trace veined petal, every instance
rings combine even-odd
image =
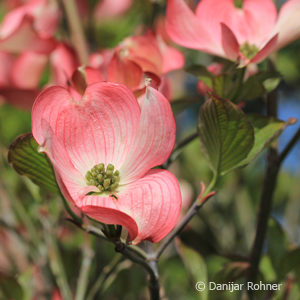
[[[40,54],[33,52],[24,52],[16,59],[12,67],[11,76],[11,81],[13,85],[19,88],[30,89],[34,89],[38,88],[38,85],[40,81],[42,73],[47,63],[48,59],[46,55]]]
[[[55,47],[56,43],[53,38],[43,38],[38,35],[34,28],[33,21],[33,17],[25,16],[22,21],[16,29],[11,34],[0,40],[0,51],[17,52],[30,51],[34,51],[40,53],[47,54],[52,51]]]
[[[120,174],[122,174],[121,181],[122,184],[130,182],[141,177],[150,169],[165,162],[169,156],[174,146],[176,134],[176,127],[174,117],[168,100],[158,91],[151,87],[147,87],[145,97],[146,98],[142,101],[140,121],[136,138],[129,154],[124,164],[120,170]]]
[[[66,152],[75,169],[80,172],[82,176],[95,165],[101,163],[107,164],[112,163],[118,170],[122,165],[133,145],[137,129],[140,116],[140,110],[136,99],[129,89],[122,85],[103,82],[99,82],[88,86],[83,97],[76,103],[67,90],[62,87],[51,87],[43,91],[36,100],[32,112],[32,128],[33,134],[39,145],[43,145],[48,137],[42,127],[42,122],[47,122],[53,133]]]
[[[111,197],[89,196],[84,197],[82,201],[79,205],[82,211],[91,217],[105,223],[112,224],[118,224],[126,227],[129,233],[129,239],[135,244],[145,240],[149,240],[155,243],[158,242],[168,234],[173,228],[177,221],[181,207],[181,195],[178,182],[174,175],[168,171],[156,169],[150,171],[142,178],[124,187],[124,190],[117,194],[118,199]]]
[[[206,26],[202,26],[201,21],[197,17],[190,9],[183,0],[168,0],[167,5],[166,29],[168,34],[173,41],[185,47],[205,51],[213,54],[222,53],[221,44],[216,44],[212,34],[210,33],[211,27],[208,31]]]
[[[109,64],[107,72],[108,81],[114,82],[121,83],[125,85],[132,90],[138,89],[142,82],[143,76],[143,72],[142,68],[133,61],[132,60],[122,56],[119,52],[115,52]]]
[[[288,0],[282,7],[279,13],[278,19],[276,25],[274,29],[273,34],[279,33],[277,45],[277,50],[292,42],[300,37],[300,0]]]

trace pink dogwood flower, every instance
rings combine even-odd
[[[285,3],[278,14],[275,5],[272,0],[201,0],[196,9],[195,13],[191,10],[183,0],[168,0],[167,5],[167,30],[171,38],[177,43],[188,48],[196,49],[202,51],[239,62],[241,66],[252,62],[258,63],[268,56],[271,52],[276,51],[300,37],[300,0],[290,0]]]
[[[34,51],[40,53],[48,53],[54,49],[56,43],[53,37],[59,23],[60,15],[57,4],[54,2],[46,0],[31,0],[22,5],[17,7],[5,15],[5,16],[0,26],[0,51],[17,52],[17,53],[25,51]]]
[[[75,53],[72,48],[67,45],[62,43],[58,43],[55,49],[50,54],[42,54],[31,51],[25,51],[18,55],[0,51],[0,62],[1,66],[0,73],[0,95],[8,102],[23,109],[31,109],[32,105],[40,90],[41,84],[54,85],[67,85],[68,81],[79,64],[78,60]],[[42,82],[45,72],[49,77],[47,82]],[[46,69],[47,65],[49,65],[49,70]]]
[[[122,83],[129,87],[134,92],[143,94],[145,88],[144,81],[145,77],[151,78],[153,86],[166,91],[168,90],[164,86],[168,85],[167,81],[164,77],[167,73],[183,67],[184,63],[184,57],[178,50],[167,45],[161,37],[152,31],[148,31],[146,34],[127,38],[116,48],[107,68],[107,75],[108,81]]]
[[[106,82],[99,82],[87,86],[84,95],[79,99],[73,99],[66,88],[57,86],[51,87],[43,91],[35,101],[32,112],[32,129],[33,135],[40,147],[40,151],[45,152],[52,162],[55,172],[57,181],[66,199],[90,217],[106,224],[117,224],[125,227],[129,234],[129,240],[136,244],[144,240],[158,242],[168,234],[176,223],[181,207],[181,198],[179,184],[174,175],[168,171],[152,168],[165,162],[174,147],[176,126],[170,105],[167,99],[155,89],[147,87],[146,95],[141,108],[132,92],[125,85]]]

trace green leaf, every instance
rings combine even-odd
[[[201,255],[197,252],[191,248],[188,247],[182,244],[178,245],[180,255],[183,261],[185,267],[188,273],[192,280],[193,284],[195,284],[198,282],[203,282],[205,285],[207,287],[208,282],[207,281],[207,269],[205,261]],[[205,288],[202,292],[199,292],[199,299],[204,300],[206,300],[208,296],[208,289],[209,288]]]
[[[16,171],[21,175],[25,175],[26,176],[43,189],[53,192],[58,193],[59,191],[52,166],[50,162],[44,153],[38,153],[38,145],[34,139],[31,133],[29,133],[19,137],[10,145],[8,155],[8,159],[11,164]]]
[[[23,290],[21,286],[15,278],[1,274],[0,275],[0,297],[1,299],[14,300],[23,300],[24,298],[24,294]]]
[[[228,100],[215,97],[212,97],[201,107],[199,116],[198,127],[198,131],[201,149],[215,174],[219,174],[223,175],[238,166],[247,156],[254,144],[254,129],[244,113],[234,104]]]
[[[281,265],[282,259],[286,252],[288,247],[288,239],[285,232],[284,231],[281,226],[276,220],[272,219],[269,220],[267,238],[268,251],[271,261],[273,268],[276,270],[277,274],[281,272]]]
[[[206,66],[202,65],[193,65],[186,68],[185,67],[185,71],[195,76],[200,80],[204,82],[208,87],[212,88],[213,84],[212,80],[213,80],[214,75],[208,71]]]
[[[237,98],[238,101],[249,100],[255,99],[260,97],[267,93],[271,92],[273,90],[277,87],[281,80],[281,76],[278,72],[274,72],[262,71],[250,77],[247,80],[242,86],[239,91]]]
[[[244,166],[248,164],[252,161],[278,137],[285,129],[289,124],[275,118],[258,115],[248,115],[248,118],[252,124],[254,128],[254,134],[255,136],[254,145],[248,155],[244,160],[239,163],[240,166]]]

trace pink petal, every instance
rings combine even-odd
[[[279,49],[290,43],[294,41],[300,37],[300,0],[288,0],[282,7],[279,13],[278,19],[276,25],[274,29],[273,34],[279,33],[277,45],[276,49]]]
[[[145,240],[149,240],[155,243],[160,241],[163,238],[172,230],[176,223],[178,218],[181,206],[181,196],[178,182],[174,175],[168,171],[156,169],[150,171],[142,178],[128,185],[117,195],[118,199],[111,197],[89,196],[84,197],[80,206],[81,210],[91,217],[97,219],[98,221],[110,224],[118,224],[126,227],[129,233],[129,239],[135,244]]]
[[[122,44],[125,50],[127,49],[129,53],[127,58],[129,58],[141,67],[144,72],[149,72],[155,74],[159,76],[162,74],[162,69],[163,59],[158,43],[157,39],[155,35],[152,31],[148,31],[145,35],[141,36],[134,36],[126,39]]]
[[[278,34],[275,35],[275,36],[271,38],[263,48],[258,52],[254,58],[252,58],[250,62],[253,63],[257,63],[261,61],[266,58],[269,54],[276,50],[276,49],[278,45]]]
[[[101,81],[104,81],[104,77],[103,76],[99,70],[91,67],[85,67],[86,80],[88,85],[94,83]]]
[[[53,76],[52,80],[53,84],[60,85],[66,85],[67,82],[71,77],[76,68],[79,66],[79,62],[76,55],[74,50],[69,46],[65,44],[61,43],[60,42],[50,56],[50,63],[52,70]]]
[[[180,45],[190,48],[199,50],[206,51],[213,54],[222,53],[221,44],[216,44],[213,37],[214,33],[212,32],[210,27],[203,26],[201,22],[189,8],[183,0],[168,0],[167,5],[167,11],[166,26],[167,32],[171,39]]]
[[[124,13],[132,4],[133,0],[101,0],[97,5],[95,9],[95,17],[100,19],[98,20],[100,21],[104,18],[110,18],[118,16]]]
[[[159,92],[151,87],[147,87],[145,98],[142,102],[140,121],[136,138],[129,155],[120,171],[122,175],[122,183],[128,183],[141,177],[150,169],[165,162],[169,156],[174,146],[176,134],[176,127],[174,117],[168,100]]]
[[[222,23],[221,22],[222,36],[222,45],[227,58],[231,60],[236,61],[239,55],[239,48],[240,48],[237,40],[234,34],[231,30],[226,24]]]
[[[43,2],[39,1],[37,2],[41,2],[39,6],[39,7],[36,8],[35,19],[35,28],[41,36],[46,37],[50,37],[54,35],[56,31],[60,21],[61,17],[61,12],[56,2],[49,1]]]
[[[0,66],[1,64],[0,71],[0,87],[2,87],[9,86],[10,84],[9,76],[11,71],[12,66],[14,62],[15,58],[13,55],[5,52],[0,52]]]
[[[13,85],[19,88],[28,89],[37,89],[44,69],[46,65],[48,60],[47,56],[42,54],[38,54],[34,52],[24,52],[16,59],[12,67],[11,74],[11,81]]]
[[[221,41],[221,29],[220,24],[223,23],[229,27],[236,37],[240,45],[246,42],[260,46],[269,35],[275,23],[277,14],[275,5],[272,0],[244,0],[242,9],[235,8],[233,0],[201,0],[197,8],[196,13],[202,27],[207,27],[218,45]]]
[[[48,54],[50,52],[55,48],[56,42],[51,38],[43,38],[38,35],[34,28],[33,21],[32,17],[25,16],[22,21],[19,25],[11,34],[0,40],[0,51],[17,52],[30,51],[34,51],[40,53]]]
[[[56,144],[62,143],[60,149],[65,149],[75,169],[84,177],[87,171],[91,169],[94,165],[102,162],[106,165],[111,162],[118,170],[121,167],[133,145],[138,125],[140,114],[140,110],[136,99],[127,87],[121,85],[103,82],[99,82],[88,86],[84,95],[78,103],[72,98],[66,88],[60,87],[51,87],[43,91],[36,100],[32,112],[32,128],[33,134],[38,143],[42,146],[51,137],[42,122],[46,122],[58,141]],[[49,153],[49,157],[60,150],[52,147],[53,154]]]
[[[163,57],[162,73],[165,74],[169,72],[174,70],[183,68],[184,67],[185,59],[183,55],[180,51],[173,47],[168,46],[162,39],[161,37],[158,37],[159,46]]]
[[[143,71],[140,66],[131,60],[126,57],[122,57],[122,53],[116,51],[114,55],[109,64],[107,72],[108,81],[120,83],[124,84],[132,90],[139,88],[142,82],[143,76]]]

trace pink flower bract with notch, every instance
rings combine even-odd
[[[56,86],[46,89],[39,95],[34,104],[32,114],[32,134],[40,146],[40,150],[47,154],[53,165],[58,183],[65,197],[87,215],[101,222],[108,224],[118,224],[126,227],[129,233],[129,240],[136,244],[143,240],[158,242],[170,232],[176,223],[181,207],[181,196],[178,182],[174,175],[168,171],[152,168],[165,162],[174,147],[176,130],[174,118],[168,100],[155,89],[148,87],[141,109],[133,93],[124,85],[105,82],[100,82],[88,85],[82,99],[74,100],[66,88]]]
[[[272,0],[221,0],[201,0],[196,9],[195,13],[191,10],[183,0],[168,0],[167,5],[167,30],[170,37],[177,43],[188,48],[197,49],[208,53],[226,58],[230,60],[237,61],[242,65],[260,62],[272,52],[281,48],[300,37],[300,0],[290,0],[285,3],[278,14],[275,5]]]

